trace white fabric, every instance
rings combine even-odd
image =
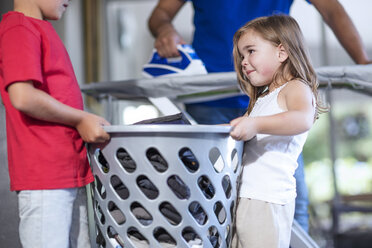
[[[288,248],[290,243],[291,229],[294,216],[295,204],[295,200],[285,205],[274,204],[252,199],[240,198],[238,202],[236,213],[236,222],[235,220],[236,231],[233,238],[232,244],[232,248]]]
[[[307,131],[301,134],[292,136],[283,136],[259,134],[251,140],[245,143],[243,157],[243,170],[241,180],[241,186],[239,194],[240,197],[249,198],[279,204],[286,204],[294,200],[296,196],[296,183],[293,175],[298,165],[297,161],[307,137]],[[279,106],[277,100],[279,92],[287,84],[285,84],[272,92],[258,99],[250,115],[251,117],[273,115],[278,113],[285,112]]]
[[[86,187],[79,188],[58,189],[48,190],[26,190],[18,192],[18,200],[20,221],[19,230],[20,240],[23,248],[90,248],[89,229],[87,215],[87,202]]]

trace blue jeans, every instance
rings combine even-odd
[[[20,218],[19,233],[22,247],[27,248],[73,248],[77,247],[82,248],[90,248],[89,232],[87,214],[87,198],[85,186],[81,188],[62,189],[50,190],[25,190],[18,193],[19,214]]]
[[[228,108],[212,107],[201,105],[192,104],[190,105],[186,105],[186,110],[195,120],[199,124],[217,124],[228,123],[232,120],[245,114],[246,110],[241,108]],[[296,184],[297,196],[295,200],[295,214],[294,218],[301,226],[308,233],[308,193],[304,173],[304,164],[303,159],[301,154],[298,159],[298,167],[295,172],[294,176],[296,180]]]
[[[232,108],[212,107],[201,105],[191,104],[189,105],[185,105],[186,109],[186,112],[191,115],[198,124],[206,124],[210,125],[219,124],[227,124],[232,120],[245,114],[246,110],[241,108]]]
[[[306,182],[305,183],[304,163],[302,154],[301,153],[297,161],[298,163],[298,167],[295,171],[295,172],[294,176],[296,180],[296,186],[297,196],[295,200],[295,214],[294,218],[307,233],[308,231],[309,226],[308,219],[309,221],[308,208],[308,194]]]

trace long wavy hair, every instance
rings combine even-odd
[[[248,22],[235,33],[233,40],[234,47],[233,48],[234,64],[237,75],[238,82],[241,88],[250,98],[248,109],[248,115],[252,110],[254,105],[258,98],[265,90],[267,86],[258,87],[254,87],[243,73],[242,66],[242,56],[238,49],[238,43],[240,39],[248,30],[252,30],[258,34],[264,39],[270,42],[275,46],[282,45],[288,55],[288,57],[280,66],[273,76],[272,82],[275,83],[286,82],[295,79],[297,79],[308,85],[311,89],[316,99],[316,118],[320,112],[324,112],[320,104],[317,90],[318,86],[317,76],[313,67],[310,61],[308,53],[305,45],[303,36],[299,26],[295,19],[287,15],[272,15],[274,16],[260,17]]]

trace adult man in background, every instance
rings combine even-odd
[[[198,55],[204,63],[208,72],[226,72],[233,71],[232,48],[232,39],[236,30],[248,21],[257,17],[275,14],[288,14],[294,0],[262,0],[258,1],[252,0],[190,0],[194,8],[194,22],[195,30],[192,45]],[[366,64],[370,62],[359,35],[350,18],[340,3],[336,0],[310,0],[309,3],[313,4],[325,21],[333,31],[341,44],[356,63],[361,64]],[[172,24],[172,20],[187,0],[159,0],[148,21],[149,28],[155,39],[155,47],[161,57],[175,57],[179,55],[176,45],[186,43]],[[236,96],[217,100],[186,105],[187,112],[200,124],[211,124],[228,123],[233,119],[244,114],[248,105],[249,98],[245,96]],[[304,178],[303,158],[299,157],[299,165],[295,174],[297,190],[295,217],[304,230],[308,231],[308,217],[307,208],[308,202],[307,189]]]

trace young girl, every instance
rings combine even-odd
[[[317,78],[309,59],[304,46],[302,33],[296,21],[288,16],[281,15],[258,18],[247,23],[234,34],[234,60],[240,86],[250,98],[247,115],[235,119],[230,123],[233,128],[231,135],[234,139],[247,141],[245,145],[243,159],[243,167],[236,218],[236,231],[233,241],[233,247],[244,248],[263,247],[267,248],[276,247],[288,248],[294,212],[296,192],[296,183],[293,175],[297,166],[297,159],[302,150],[308,131],[311,127],[320,109],[317,100]]]

